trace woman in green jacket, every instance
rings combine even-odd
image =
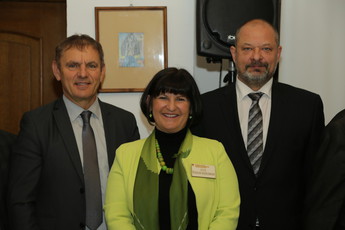
[[[214,140],[193,136],[189,130],[189,126],[196,122],[201,115],[201,102],[199,90],[192,76],[184,69],[168,68],[158,72],[149,83],[142,96],[140,104],[142,111],[148,120],[155,128],[151,135],[147,138],[122,145],[117,149],[115,161],[109,175],[104,208],[108,230],[120,229],[122,230],[131,229],[161,230],[196,229],[235,230],[238,222],[240,199],[237,179],[235,171],[221,143]]]

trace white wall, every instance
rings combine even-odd
[[[281,37],[281,43],[283,47],[283,56],[281,60],[280,71],[280,77],[281,81],[318,93],[323,98],[326,123],[338,112],[345,108],[345,73],[344,69],[345,65],[345,0],[283,0],[282,7],[282,15],[281,22],[282,26]]]
[[[194,1],[188,0],[174,0],[170,1],[166,0],[116,0],[67,0],[67,35],[71,35],[75,33],[86,33],[95,38],[95,24],[94,7],[127,6],[167,6],[168,38],[168,65],[184,68],[193,73],[195,52],[194,25],[194,11],[195,5]],[[101,93],[99,96],[102,100],[131,111],[136,117],[141,137],[146,137],[152,129],[140,112],[139,103],[141,93]]]
[[[326,123],[339,111],[345,107],[345,75],[342,67],[345,66],[345,0],[282,0],[281,19],[281,43],[283,47],[283,51],[280,66],[280,81],[321,94],[325,108]],[[195,41],[195,0],[74,0],[67,0],[67,36],[76,33],[86,33],[95,38],[94,7],[129,6],[167,6],[168,26],[168,65],[187,69],[194,75],[201,92],[206,92],[219,87],[219,64],[207,64],[204,58],[196,56]],[[136,116],[141,137],[146,137],[152,129],[141,114],[139,104],[141,93],[101,93],[100,98],[107,102],[129,110]],[[225,70],[228,61],[223,61]],[[227,71],[222,71],[223,78]]]

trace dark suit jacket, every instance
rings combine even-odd
[[[247,230],[254,229],[256,217],[260,219],[260,227],[264,230],[280,230],[289,229],[298,230],[301,226],[301,216],[304,190],[305,176],[308,169],[308,160],[318,146],[320,135],[324,127],[323,105],[320,97],[313,93],[280,83],[274,81],[272,88],[272,100],[268,134],[261,165],[257,177],[255,176],[247,154],[241,131],[238,114],[235,84],[231,84],[203,95],[204,115],[200,125],[193,129],[195,134],[218,140],[222,142],[235,168],[238,178],[241,198],[240,215],[237,230]]]
[[[315,157],[315,165],[308,190],[306,202],[306,225],[305,230],[345,230],[345,109],[337,114],[327,126],[325,130],[321,146]]]
[[[21,123],[21,129],[16,144],[13,149],[13,155],[9,180],[9,195],[8,199],[9,205],[10,222],[13,230],[55,230],[69,230],[84,229],[85,217],[85,204],[84,183],[82,166],[74,134],[64,102],[61,98],[54,102],[24,114]],[[139,139],[138,129],[133,114],[116,107],[100,101],[109,161],[110,168],[115,156],[115,150],[120,144]]]
[[[9,161],[11,150],[12,145],[16,139],[16,135],[0,130],[0,230],[9,230],[8,225],[7,216],[6,205],[7,181],[8,177]]]

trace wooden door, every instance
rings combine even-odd
[[[62,95],[61,87],[52,74],[51,65],[54,55],[56,44],[66,37],[66,5],[65,1],[51,2],[48,1],[44,2],[0,2],[0,99],[0,129],[16,134],[18,133],[20,120],[24,112],[28,111],[50,102]]]

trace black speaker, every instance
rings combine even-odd
[[[279,31],[280,21],[280,0],[197,0],[196,6],[197,10],[196,15],[197,16],[196,23],[197,55],[219,59],[231,59],[230,46],[234,44],[236,31],[242,24],[251,19],[259,18],[268,21]]]

